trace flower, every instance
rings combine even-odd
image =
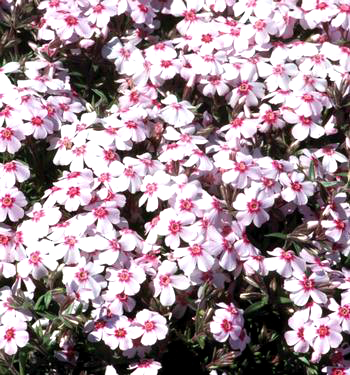
[[[157,340],[163,340],[166,336],[168,332],[168,328],[166,324],[166,319],[158,313],[151,311],[147,309],[143,309],[137,313],[134,321],[133,322],[133,328],[131,336],[134,339],[141,337],[141,344],[146,345],[151,345],[155,344]]]
[[[174,288],[182,290],[187,290],[190,284],[189,281],[185,276],[181,275],[175,275],[177,268],[176,263],[165,260],[158,269],[157,274],[153,281],[154,286],[155,290],[154,295],[156,297],[160,295],[160,301],[163,306],[172,306],[175,302],[175,295]]]
[[[249,225],[252,221],[256,227],[261,227],[269,218],[269,216],[265,209],[271,207],[274,203],[274,197],[265,197],[264,193],[253,187],[249,188],[245,188],[244,193],[239,193],[236,199],[233,203],[233,208],[239,211],[236,216],[236,219],[243,225]]]
[[[17,352],[18,348],[22,348],[28,343],[29,339],[29,335],[27,331],[27,324],[23,321],[19,319],[15,321],[2,318],[2,324],[0,327],[0,348],[4,350],[7,355],[13,355]]]

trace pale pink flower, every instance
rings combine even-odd
[[[308,325],[308,318],[304,314],[298,311],[293,314],[293,316],[289,318],[288,323],[292,330],[284,332],[284,336],[286,341],[289,346],[293,346],[294,351],[300,353],[304,353],[308,352],[309,348],[309,342],[305,340],[304,333],[305,329]]]
[[[0,164],[0,179],[4,186],[9,188],[13,187],[16,183],[16,181],[21,182],[19,183],[26,181],[30,176],[30,172],[28,166],[19,161],[14,160],[4,164]]]
[[[308,181],[304,182],[305,176],[304,174],[296,172],[292,172],[290,176],[283,172],[280,177],[280,182],[283,184],[284,188],[281,192],[281,196],[285,201],[290,202],[292,201],[298,205],[304,205],[308,202],[308,197],[313,195],[315,188],[312,182]]]
[[[236,86],[232,92],[228,94],[226,98],[229,103],[231,107],[235,107],[237,103],[240,104],[244,103],[248,107],[254,107],[258,105],[258,99],[261,99],[264,95],[265,87],[263,83],[245,80],[244,79],[241,83]]]
[[[166,105],[160,112],[160,116],[163,120],[172,125],[176,127],[182,127],[192,122],[194,118],[194,114],[191,110],[194,108],[190,103],[186,101],[182,101],[178,102],[175,95],[168,95],[164,100],[163,98],[162,103]]]
[[[234,307],[232,303],[230,306],[223,304],[226,308],[218,309],[216,310],[213,319],[210,323],[210,330],[216,340],[220,342],[224,342],[228,340],[228,339],[237,340],[241,331],[243,323],[242,312]]]
[[[20,126],[12,125],[0,129],[0,152],[4,152],[7,151],[12,154],[16,153],[21,147],[22,145],[20,141],[24,140],[25,136],[20,128]]]
[[[271,207],[274,203],[274,197],[265,197],[264,192],[258,191],[257,189],[252,187],[244,190],[244,193],[239,193],[236,199],[233,203],[233,208],[239,211],[236,216],[237,220],[244,225],[249,225],[252,221],[256,227],[261,227],[269,219],[269,215],[264,209]]]
[[[13,355],[17,352],[18,348],[22,348],[28,343],[29,339],[29,335],[27,331],[27,324],[23,321],[19,319],[15,321],[2,318],[3,325],[0,326],[0,348],[8,355]]]
[[[165,236],[165,244],[174,250],[180,246],[180,239],[181,239],[188,243],[189,241],[194,240],[197,235],[198,234],[191,231],[189,225],[194,223],[195,219],[193,214],[188,212],[184,212],[178,213],[172,208],[164,209],[160,214],[160,221],[158,222],[157,229],[158,234]]]
[[[129,368],[131,370],[135,370],[130,373],[130,375],[157,375],[158,373],[158,369],[159,371],[162,367],[160,363],[152,359],[144,359],[139,362],[135,364],[130,365]]]
[[[169,199],[174,193],[174,192],[170,185],[170,175],[166,174],[165,172],[160,170],[156,172],[153,176],[149,175],[145,176],[140,189],[144,194],[140,197],[139,202],[139,206],[142,206],[147,200],[146,211],[155,211],[158,207],[159,203],[158,199],[165,201]]]
[[[168,332],[168,328],[166,324],[166,320],[163,316],[158,313],[151,311],[147,309],[143,309],[137,313],[134,321],[133,322],[133,328],[131,336],[134,339],[141,337],[141,344],[146,345],[151,345],[155,344],[157,340],[163,340],[166,336]]]
[[[328,317],[324,317],[326,318],[321,318],[313,322],[310,326],[305,329],[305,337],[315,351],[315,355],[325,354],[329,352],[330,348],[336,348],[340,345],[343,340],[341,333],[341,328],[339,324],[338,320],[331,319]]]
[[[105,279],[101,274],[105,268],[93,262],[86,262],[85,258],[81,257],[78,264],[75,266],[70,267],[66,266],[63,269],[63,274],[62,281],[66,286],[67,290],[75,293],[79,293],[80,298],[86,301],[90,299],[92,300],[98,297],[100,294],[102,287],[106,284]]]
[[[129,268],[123,268],[119,269],[109,268],[107,270],[107,274],[106,279],[110,282],[109,286],[110,288],[112,284],[114,293],[118,294],[124,292],[126,295],[131,296],[137,294],[141,288],[141,284],[145,281],[146,277],[144,270],[139,266],[134,263],[133,262]]]
[[[111,327],[106,329],[106,334],[104,338],[104,342],[113,350],[119,347],[122,350],[126,350],[132,348],[133,344],[130,333],[131,333],[131,327],[130,329],[131,324],[129,320],[126,316],[120,316],[114,323]]]
[[[227,171],[223,172],[222,178],[223,182],[227,184],[232,184],[236,188],[242,189],[249,185],[251,180],[259,180],[260,176],[260,172],[259,168],[255,163],[251,155],[246,155],[240,152],[236,153],[235,161],[229,160],[223,160],[217,163],[217,166]]]
[[[91,6],[85,14],[88,18],[89,22],[96,25],[97,27],[102,28],[108,24],[111,17],[117,14],[117,7],[114,1],[110,0],[104,0],[102,1],[98,0],[94,0],[90,2]]]
[[[296,256],[292,250],[287,251],[281,248],[276,248],[272,251],[267,252],[274,257],[270,258],[266,258],[265,261],[266,268],[269,270],[274,270],[282,276],[289,279],[293,272],[297,272],[301,273],[305,272],[306,266],[305,268],[305,263],[302,258]]]
[[[180,275],[175,275],[177,268],[176,263],[165,260],[158,269],[157,275],[153,280],[154,287],[155,289],[154,296],[157,297],[160,295],[160,301],[163,306],[172,306],[175,302],[175,295],[174,288],[181,290],[185,290],[189,288],[190,284],[186,276]]]
[[[350,332],[350,304],[348,303],[344,303],[344,300],[340,305],[333,299],[335,298],[330,298],[330,303],[326,307],[330,310],[334,312],[328,315],[330,319],[338,321],[338,324],[340,324],[343,331],[346,332]]]
[[[12,222],[16,222],[24,216],[24,212],[23,207],[27,205],[27,202],[25,198],[24,194],[15,187],[7,188],[2,186],[0,196],[0,222],[5,222],[7,215]]]
[[[34,242],[36,241],[31,242],[29,246],[26,250],[27,257],[21,260],[17,265],[18,273],[22,278],[26,278],[30,273],[35,280],[39,280],[48,275],[48,269],[53,271],[57,268],[58,264],[56,260],[53,243],[45,239],[40,241]]]
[[[284,287],[287,291],[291,292],[290,299],[298,306],[304,306],[308,302],[310,297],[311,297],[313,301],[319,304],[323,304],[327,302],[328,299],[326,294],[318,289],[318,288],[327,284],[329,280],[327,276],[323,273],[313,273],[308,277],[304,274],[295,272],[291,278],[284,281]]]
[[[339,152],[335,150],[335,147],[326,146],[315,151],[314,155],[318,158],[322,157],[322,165],[326,172],[331,174],[335,172],[338,168],[338,163],[336,162],[343,163],[344,163],[348,161],[348,160],[344,155]]]
[[[209,243],[200,243],[194,242],[189,246],[185,248],[179,248],[175,249],[174,254],[175,259],[177,259],[180,269],[183,270],[186,275],[190,275],[197,267],[201,271],[205,272],[209,271],[212,267],[214,263],[214,259],[213,254],[211,247]]]
[[[275,91],[279,88],[283,90],[288,90],[289,88],[290,77],[297,75],[298,70],[297,66],[292,63],[283,63],[285,64],[278,63],[271,59],[271,64],[262,61],[257,63],[257,67],[260,77],[265,78],[265,83],[267,87],[270,92]]]
[[[73,8],[73,12],[65,12],[57,18],[52,21],[52,27],[54,28],[58,35],[62,40],[66,40],[71,38],[75,34],[81,37],[85,38],[89,38],[92,36],[93,32],[92,28],[90,27],[86,18],[81,15],[79,11],[77,11]]]

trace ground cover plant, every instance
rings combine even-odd
[[[350,5],[348,0],[137,0],[1,0],[0,11],[0,374],[83,375],[230,374],[250,374],[260,370],[273,374],[340,375],[350,374],[349,348],[350,320],[350,173]]]

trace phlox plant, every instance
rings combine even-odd
[[[81,375],[243,374],[266,371],[272,374],[350,375],[350,189],[350,4],[345,0],[6,0],[0,2],[0,374]]]

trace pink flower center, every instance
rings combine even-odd
[[[275,181],[271,179],[264,177],[262,177],[262,182],[266,188],[270,188],[275,185]]]
[[[168,228],[170,232],[172,235],[176,235],[177,233],[181,231],[181,223],[180,221],[170,220]]]
[[[140,4],[139,3],[138,7],[141,12],[145,14],[149,13],[148,12],[148,7],[144,6],[146,5]]]
[[[49,7],[58,7],[60,4],[60,0],[50,0],[49,3]]]
[[[3,165],[4,170],[7,172],[12,172],[16,171],[17,167],[16,168],[16,163],[14,162],[8,162]]]
[[[108,216],[108,212],[106,208],[102,207],[98,207],[100,208],[94,209],[93,213],[95,217],[96,216],[99,219],[106,218],[104,217]]]
[[[41,210],[33,212],[33,216],[32,220],[36,222],[38,222],[41,218],[45,216],[45,214],[44,210]]]
[[[202,249],[201,245],[195,244],[191,246],[190,245],[189,249],[192,256],[197,256],[202,255]]]
[[[5,340],[9,342],[10,341],[15,338],[15,329],[13,328],[8,328],[5,333],[4,338]]]
[[[314,99],[313,95],[309,94],[305,93],[307,94],[303,94],[301,98],[304,102],[308,103],[312,103],[314,100]]]
[[[89,275],[89,273],[82,268],[75,274],[75,275],[77,279],[81,282],[83,282],[87,280]]]
[[[11,194],[5,194],[5,196],[0,200],[2,207],[7,208],[13,207],[12,206],[15,201],[15,198],[13,198],[9,195]]]
[[[251,89],[251,85],[249,85],[247,81],[243,81],[238,88],[239,93],[242,95],[247,95],[248,93]]]
[[[159,282],[161,286],[167,286],[170,284],[170,280],[171,281],[169,276],[167,275],[161,275],[159,278]]]
[[[78,242],[75,236],[66,236],[64,242],[64,243],[70,247],[74,247],[74,245]]]
[[[41,261],[40,253],[39,251],[35,251],[30,255],[29,262],[30,264],[37,265],[42,262]]]
[[[300,120],[302,125],[305,126],[310,126],[312,122],[311,118],[309,117],[300,116],[299,119]]]
[[[288,262],[294,259],[294,254],[290,251],[283,251],[281,254],[281,258],[284,260],[288,261]]]
[[[134,177],[136,175],[135,171],[134,171],[132,166],[127,166],[129,167],[126,167],[124,171],[124,175],[128,177]]]
[[[166,68],[170,68],[168,67],[172,66],[172,61],[170,60],[161,60],[161,67]]]
[[[65,18],[65,22],[66,22],[68,26],[73,27],[71,26],[76,26],[78,23],[78,19],[75,17],[71,15],[70,15],[66,17]]]
[[[236,161],[235,166],[235,170],[239,171],[240,172],[244,172],[248,169],[247,165],[243,162],[239,162],[238,164]]]
[[[318,54],[314,56],[313,55],[312,60],[316,63],[314,64],[318,64],[322,63],[325,60],[323,55],[322,54]]]
[[[80,188],[78,187],[69,187],[68,192],[67,190],[67,194],[70,198],[74,198],[75,196],[79,196],[80,194]]]
[[[343,54],[344,53],[348,55],[349,57],[350,55],[350,48],[348,47],[343,46],[342,48],[341,46],[341,50]]]
[[[300,337],[300,339],[304,340],[304,329],[305,328],[301,327],[299,329],[298,327],[297,335],[299,339]]]
[[[121,293],[116,295],[116,296],[119,300],[121,302],[127,302],[128,300],[128,296],[123,292]]]
[[[196,21],[197,19],[196,11],[194,9],[190,9],[192,10],[186,11],[184,12],[183,15],[186,21],[191,22]]]
[[[276,160],[273,160],[272,162],[272,166],[277,170],[280,172],[282,172],[284,169],[283,164]]]
[[[95,13],[99,14],[106,8],[101,4],[97,4],[97,5],[93,7],[94,14]]]
[[[339,316],[344,318],[348,320],[350,319],[350,305],[345,305],[341,307],[340,307],[338,311],[338,314]]]
[[[325,9],[328,7],[328,4],[324,2],[321,2],[316,5],[316,9],[324,10]]]
[[[9,128],[4,128],[6,129],[2,129],[0,135],[1,133],[1,138],[3,139],[10,140],[14,134],[13,130]]]
[[[273,68],[273,73],[276,75],[282,75],[280,74],[284,73],[285,70],[283,66],[281,65],[277,65],[277,66]]]
[[[115,328],[114,336],[118,338],[124,338],[126,335],[126,330],[123,328],[117,328],[116,330]]]
[[[226,319],[224,319],[221,324],[221,327],[226,333],[231,331],[232,329],[232,323]]]
[[[344,230],[346,225],[343,221],[339,220],[334,220],[335,225],[337,229],[342,231],[343,230]]]
[[[153,193],[157,191],[157,184],[155,183],[148,183],[146,186],[146,190],[147,194],[151,196],[152,194],[153,196]]]
[[[266,122],[271,125],[271,124],[275,123],[277,119],[277,115],[274,111],[270,110],[269,110],[264,114],[263,118],[264,122]]]
[[[44,122],[42,118],[38,116],[36,116],[32,118],[31,121],[32,125],[35,126],[39,127],[42,126],[43,122]]]
[[[323,338],[329,335],[330,333],[329,331],[329,327],[324,325],[320,325],[320,326],[317,330],[318,335],[322,338]]]
[[[253,199],[247,204],[249,213],[255,213],[259,211],[260,209],[261,204],[258,200],[254,199]]]
[[[333,368],[331,374],[329,375],[346,375],[345,368]]]
[[[350,13],[350,5],[344,4],[340,4],[342,5],[339,5],[340,12],[345,13]]]
[[[94,323],[94,329],[97,330],[103,329],[106,326],[106,322],[104,320],[100,320]]]
[[[118,273],[118,277],[121,282],[128,282],[131,278],[131,274],[128,270],[124,269],[122,270]]]
[[[301,280],[301,284],[304,290],[309,291],[309,290],[313,290],[315,285],[314,281],[306,278],[302,281]]]
[[[327,155],[332,156],[335,152],[332,148],[328,147],[324,147],[323,149],[322,147],[322,152]]]
[[[236,128],[241,127],[243,123],[243,119],[241,118],[237,118],[233,120],[232,120],[230,124],[232,126],[230,127]]]
[[[209,34],[203,34],[201,38],[201,41],[204,43],[209,43],[213,41],[213,39],[212,35],[208,33]]]
[[[193,202],[189,199],[181,199],[180,202],[180,209],[183,211],[190,211],[192,210],[194,206]]]
[[[136,129],[137,127],[137,126],[136,122],[129,120],[130,121],[126,121],[125,124],[127,128],[132,129]]]
[[[302,185],[298,182],[292,182],[291,185],[292,190],[299,192],[302,190]]]
[[[262,20],[257,20],[254,25],[254,27],[257,31],[261,31],[266,27],[266,23]]]
[[[106,150],[102,151],[104,152],[104,159],[109,162],[115,161],[117,158],[115,152],[112,150]]]
[[[155,323],[152,321],[146,321],[144,324],[144,328],[146,332],[149,332],[154,330],[155,328]]]

